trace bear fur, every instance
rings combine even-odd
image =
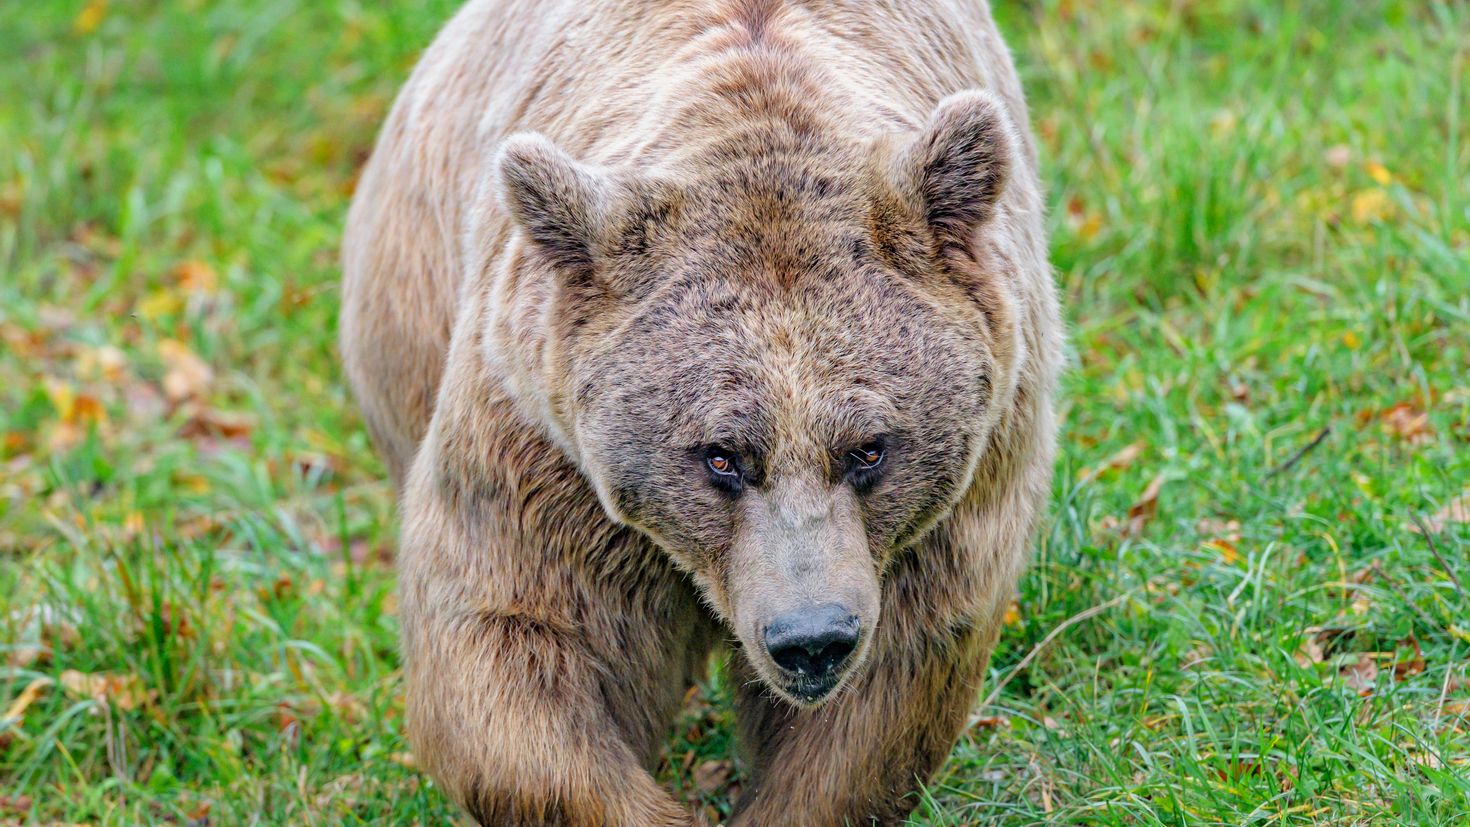
[[[394,106],[353,200],[345,235],[341,347],[352,388],[399,491],[402,526],[399,573],[408,734],[420,765],[483,825],[692,825],[701,821],[650,775],[685,693],[719,645],[729,645],[741,758],[749,774],[732,825],[899,824],[961,733],[1049,492],[1055,440],[1052,400],[1063,348],[1026,107],[1010,58],[983,0],[469,0],[427,51]],[[842,606],[859,633],[840,674],[820,686],[772,660],[772,618],[824,601]]]

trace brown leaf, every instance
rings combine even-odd
[[[732,773],[732,766],[729,760],[708,760],[703,762],[695,769],[693,779],[697,788],[706,795],[714,795],[726,784]]]
[[[1233,544],[1237,544],[1242,540],[1241,529],[1241,523],[1237,520],[1220,520],[1206,517],[1199,520],[1196,525],[1197,532],[1202,536],[1220,538],[1228,541]]]
[[[188,409],[189,417],[179,434],[186,438],[214,438],[235,441],[247,441],[256,426],[255,419],[247,413],[217,410],[203,405],[193,405]]]
[[[1470,524],[1470,490],[1467,490],[1448,502],[1440,511],[1426,521],[1426,526],[1430,532],[1437,534],[1442,533],[1450,524]],[[1416,524],[1408,526],[1410,530],[1419,533],[1423,533],[1420,527]]]
[[[167,369],[162,384],[166,395],[173,403],[202,396],[213,381],[213,372],[209,365],[181,342],[168,338],[158,343],[158,353]]]
[[[107,704],[123,711],[130,711],[153,701],[158,694],[155,690],[146,689],[139,676],[103,672],[88,674],[75,670],[65,670],[60,677],[60,684],[73,696],[88,697],[101,704]]]
[[[1340,669],[1345,685],[1357,691],[1360,696],[1366,696],[1372,693],[1374,685],[1378,672],[1378,667],[1369,654],[1360,652],[1356,660],[1344,664]]]
[[[1146,446],[1143,441],[1137,441],[1126,446],[1115,453],[1101,464],[1095,468],[1084,469],[1079,475],[1079,481],[1086,482],[1101,476],[1105,472],[1111,470],[1119,470],[1129,467],[1143,452]]]
[[[1156,516],[1159,495],[1167,478],[1163,472],[1153,478],[1137,501],[1129,508],[1127,529],[1129,533],[1135,536],[1141,534],[1145,527]]]
[[[1431,441],[1434,432],[1429,423],[1427,412],[1407,402],[1401,402],[1380,413],[1381,424],[1384,431],[1389,434],[1414,445]]]
[[[175,268],[174,275],[182,289],[189,292],[212,293],[217,289],[218,278],[215,270],[207,263],[197,260],[190,260],[181,263]]]
[[[1414,675],[1423,673],[1426,669],[1426,662],[1424,658],[1422,649],[1416,638],[1411,635],[1402,642],[1411,645],[1414,654],[1405,658],[1396,657],[1393,666],[1394,680],[1403,681]]]

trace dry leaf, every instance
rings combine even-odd
[[[204,293],[213,293],[217,289],[218,279],[216,271],[207,263],[196,260],[190,260],[182,263],[177,266],[174,274],[180,287],[187,292]]]
[[[99,380],[117,384],[125,377],[127,360],[123,351],[113,345],[104,345],[96,348],[84,347],[79,350],[76,356],[77,373],[79,377],[90,380]]]
[[[1361,653],[1355,661],[1351,661],[1343,665],[1340,669],[1345,685],[1355,690],[1361,696],[1366,696],[1372,693],[1378,672],[1378,667],[1371,657],[1366,653]]]
[[[95,31],[100,25],[105,17],[107,9],[107,0],[91,0],[87,3],[73,20],[73,30],[80,35],[88,35]]]
[[[1009,626],[1014,626],[1020,624],[1022,619],[1018,603],[1014,600],[1009,603],[1006,609],[1003,618],[1004,625]]]
[[[189,407],[190,417],[180,431],[180,435],[187,438],[215,438],[234,441],[247,441],[255,427],[255,419],[247,413],[222,411],[199,405]]]
[[[1234,519],[1226,520],[1221,520],[1205,517],[1196,522],[1196,530],[1199,534],[1205,536],[1222,538],[1233,544],[1239,543],[1242,539],[1240,522]]]
[[[701,792],[707,795],[714,795],[726,784],[732,773],[732,766],[729,760],[708,760],[700,764],[694,771],[693,779],[696,786]]]
[[[1419,409],[1407,402],[1401,402],[1382,412],[1380,417],[1383,430],[1387,433],[1415,445],[1430,441],[1433,435],[1433,429],[1429,424],[1427,412]]]
[[[1324,153],[1324,159],[1329,166],[1335,169],[1341,169],[1346,168],[1351,161],[1352,153],[1350,146],[1339,144],[1331,147]]]
[[[32,797],[27,795],[10,795],[0,794],[0,812],[25,813],[29,812],[33,803]],[[5,822],[8,825],[12,822]]]
[[[55,683],[48,677],[38,677],[30,682],[0,716],[0,727],[7,727],[20,721],[28,707],[32,705],[48,687]]]
[[[1369,161],[1364,164],[1364,169],[1373,180],[1381,186],[1387,186],[1392,183],[1393,177],[1386,167],[1376,161]]]
[[[1393,205],[1386,191],[1381,189],[1369,189],[1356,193],[1352,198],[1350,209],[1354,221],[1359,224],[1365,225],[1384,220],[1392,214]]]
[[[1218,553],[1222,562],[1228,565],[1234,565],[1239,562],[1240,556],[1236,547],[1233,543],[1226,539],[1221,538],[1217,538],[1208,541],[1203,544],[1205,548],[1212,549]]]
[[[174,291],[170,289],[161,289],[153,292],[138,301],[135,306],[135,312],[140,316],[150,321],[155,321],[178,313],[184,306],[183,299]]]
[[[158,352],[167,370],[162,383],[166,395],[173,403],[203,395],[213,380],[213,372],[207,363],[195,354],[185,345],[177,340],[167,339],[158,343]]]
[[[1167,476],[1161,473],[1154,477],[1138,500],[1129,508],[1127,527],[1130,534],[1135,535],[1141,534],[1144,529],[1157,513],[1158,498]]]
[[[1411,635],[1403,642],[1409,644],[1413,650],[1413,656],[1401,659],[1396,657],[1393,666],[1394,680],[1403,681],[1414,675],[1423,673],[1426,669],[1426,662],[1424,658],[1422,649],[1416,638]]]
[[[1079,481],[1086,482],[1096,478],[1108,470],[1119,470],[1129,467],[1143,452],[1146,446],[1143,441],[1137,441],[1126,446],[1115,453],[1096,468],[1084,469],[1079,475]]]
[[[90,698],[99,703],[109,705],[123,711],[131,711],[156,699],[157,691],[145,689],[141,678],[136,675],[124,675],[103,672],[88,674],[73,670],[65,670],[60,677],[60,684],[72,695]]]
[[[1470,489],[1448,502],[1440,511],[1426,521],[1426,526],[1429,531],[1435,534],[1442,533],[1450,524],[1470,524]],[[1409,525],[1409,530],[1419,533],[1423,533],[1418,524]]]

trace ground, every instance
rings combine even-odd
[[[1004,633],[975,722],[918,806],[919,825],[1454,825],[1470,819],[1470,196],[1470,5],[1462,0],[995,0],[1030,94],[1051,206],[1054,257],[1072,331],[1061,454],[1052,512]],[[299,0],[49,0],[0,3],[0,275],[0,824],[436,824],[455,816],[443,797],[416,771],[402,734],[393,577],[391,492],[346,392],[334,348],[340,227],[354,178],[397,86],[454,4]],[[681,718],[660,776],[718,816],[740,788],[729,762],[729,711],[718,671]]]

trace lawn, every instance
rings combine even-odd
[[[1030,94],[1049,192],[1053,255],[1073,335],[1054,503],[993,663],[987,702],[916,810],[916,823],[935,825],[1462,825],[1470,822],[1470,118],[1470,3],[1463,0],[995,0]],[[395,527],[391,492],[345,388],[335,351],[338,240],[353,181],[397,87],[456,1],[365,3],[353,0],[12,0],[0,4],[0,406],[0,824],[439,824],[458,816],[415,765],[402,733],[392,555]],[[717,671],[678,723],[660,776],[718,818],[740,785],[729,759],[729,708]]]

